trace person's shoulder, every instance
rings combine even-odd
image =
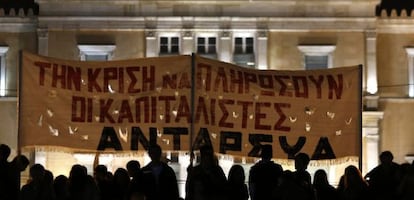
[[[368,172],[365,176],[366,177],[376,176],[378,173],[383,173],[381,172],[383,169],[383,165],[379,165],[375,167]]]
[[[175,172],[173,168],[166,163],[162,162],[161,166],[162,166],[163,169],[165,169],[170,172],[175,174]]]
[[[270,161],[266,163],[267,166],[273,169],[278,170],[282,170],[282,166],[279,164],[272,161]]]
[[[163,163],[163,167],[168,169],[174,171],[174,170],[171,166],[166,163]]]
[[[202,167],[199,165],[194,166],[192,167],[190,173],[189,171],[189,175],[193,176],[191,177],[196,177],[200,175],[203,171]]]
[[[22,192],[25,191],[27,191],[25,192],[33,190],[33,183],[31,182],[29,183],[28,183],[22,186],[21,190]]]
[[[274,162],[270,162],[273,163],[270,165],[274,165],[273,166],[278,168],[282,168],[283,167],[279,164]]]
[[[261,164],[262,163],[258,162],[256,163],[250,167],[250,171],[255,171],[259,169],[260,167],[261,169]]]
[[[393,162],[391,164],[393,168],[401,168],[401,165],[397,163]]]
[[[300,176],[311,176],[309,172],[305,170],[300,170],[302,171],[297,171],[293,172],[295,175]]]
[[[213,169],[216,173],[220,174],[224,174],[224,171],[222,167],[218,165],[216,165]]]
[[[141,176],[144,176],[148,174],[152,174],[152,170],[150,164],[147,164],[147,165],[141,168]]]
[[[151,170],[152,162],[149,163],[141,168],[141,171],[150,170]]]

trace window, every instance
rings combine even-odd
[[[171,54],[179,54],[179,37],[160,37],[160,49],[159,53],[160,55]]]
[[[414,97],[414,47],[407,47],[406,50],[407,55],[408,59],[408,93],[409,97]]]
[[[234,49],[233,62],[237,65],[253,68],[255,65],[254,43],[254,38],[252,37],[235,37],[234,40]]]
[[[321,69],[331,68],[333,64],[332,52],[336,49],[334,45],[301,45],[297,48],[303,53],[304,61],[304,67],[306,70]]]
[[[251,37],[247,37],[249,38],[245,38],[245,53],[251,54],[254,53],[253,42],[253,38]]]
[[[113,51],[114,51],[116,46],[114,45],[78,45],[78,47],[80,51],[80,59],[83,61],[103,61],[112,60]]]
[[[8,92],[7,93],[6,82],[6,54],[8,50],[8,47],[6,47],[2,46],[1,48],[0,46],[0,96],[6,96]]]
[[[217,58],[216,41],[216,37],[198,37],[197,40],[197,53],[201,55],[202,56],[210,58],[215,59]]]
[[[234,42],[235,48],[235,54],[253,54],[254,52],[254,42],[253,37],[235,37],[235,44]]]
[[[236,37],[235,40],[235,52],[236,54],[240,54],[243,53],[243,38],[239,37]]]
[[[214,37],[198,37],[197,40],[197,53],[202,54],[215,54],[216,52],[216,38]]]
[[[315,56],[305,55],[305,67],[307,70],[316,69],[322,69],[327,68],[328,64],[328,56]]]
[[[206,42],[205,38],[203,38],[199,37],[198,39],[197,37],[197,53],[202,54],[206,53],[207,52],[206,47]]]

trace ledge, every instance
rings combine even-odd
[[[42,16],[38,17],[39,27],[60,30],[77,29],[121,29],[126,30],[149,29],[154,29],[161,30],[166,29],[170,30],[172,29],[181,30],[187,26],[187,29],[210,30],[208,31],[228,29],[249,30],[265,30],[286,31],[329,30],[333,30],[360,31],[368,29],[374,29],[376,24],[376,17],[268,17],[264,18],[258,17],[227,17],[224,21],[222,17],[195,17],[190,22],[184,17],[132,17],[103,16],[99,17],[95,16]]]
[[[17,102],[18,100],[18,98],[16,97],[0,97],[0,102]]]

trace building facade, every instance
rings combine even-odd
[[[364,173],[378,164],[378,153],[388,149],[394,153],[395,161],[401,163],[411,161],[414,157],[414,125],[411,121],[414,116],[414,23],[413,3],[400,0],[321,0],[314,1],[300,0],[226,0],[222,1],[204,0],[124,0],[120,1],[94,0],[21,0],[12,2],[1,0],[0,5],[0,127],[0,143],[8,143],[16,153],[18,149],[18,118],[19,54],[21,50],[57,58],[77,60],[112,60],[196,53],[219,60],[257,69],[297,70],[358,65],[363,64],[363,82],[362,163],[362,169]],[[85,155],[63,157],[39,150],[30,154],[33,162],[44,163],[48,169],[53,167],[69,157],[74,161],[93,162],[93,157]],[[221,162],[229,162],[224,157]]]

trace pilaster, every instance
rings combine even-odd
[[[229,31],[223,31],[220,36],[220,41],[218,59],[224,62],[227,62],[232,63],[232,44],[231,35]]]
[[[158,48],[156,32],[153,30],[146,30],[145,34],[146,36],[146,57],[157,57],[158,55]]]
[[[383,112],[377,112],[363,112],[362,121],[363,119],[362,136],[363,134],[362,141],[362,150],[363,148],[362,157],[362,161],[363,165],[362,168],[362,172],[365,174],[378,165],[379,147],[380,131],[380,123],[383,118]]]
[[[46,28],[39,28],[37,29],[38,39],[38,53],[39,55],[48,56],[48,29]]]
[[[184,31],[182,34],[182,41],[181,54],[187,55],[191,55],[192,52],[193,54],[194,41],[193,32],[191,31]]]
[[[268,39],[267,32],[265,31],[259,31],[257,34],[257,38],[256,55],[256,61],[257,65],[256,65],[258,69],[266,69],[268,68],[267,63],[267,50],[268,48],[267,43]]]
[[[376,34],[375,30],[368,30],[365,32],[366,54],[366,82],[363,83],[363,88],[367,88],[367,92],[370,94],[374,94],[378,92],[377,74],[376,53]]]

